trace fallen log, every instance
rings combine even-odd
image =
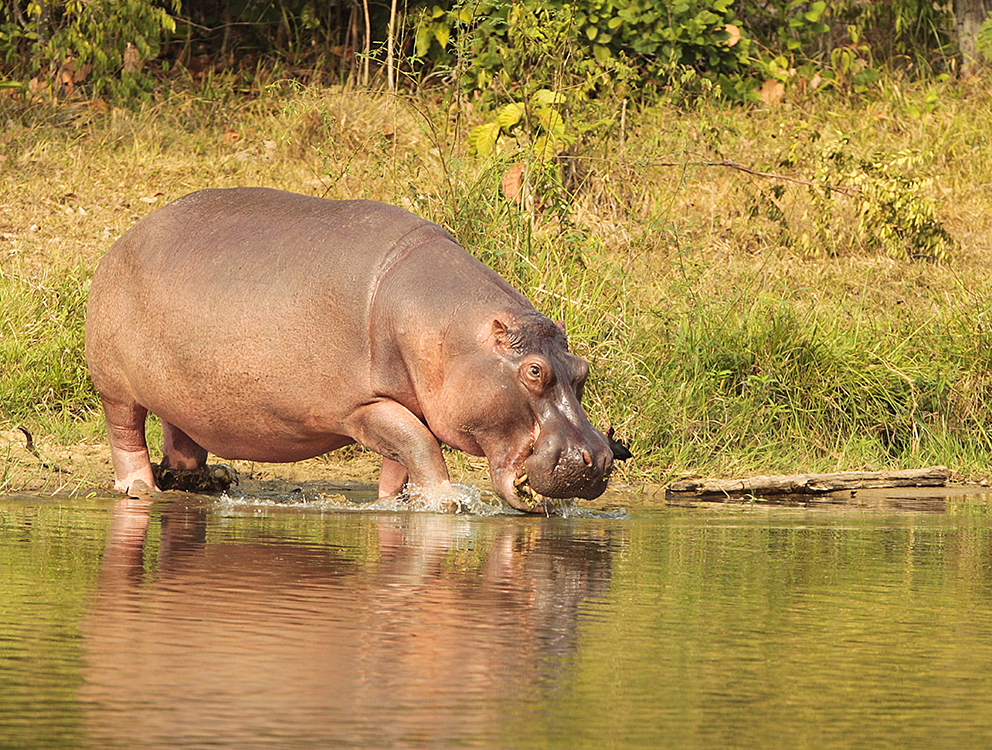
[[[946,485],[949,475],[948,469],[942,465],[920,469],[872,472],[857,471],[822,474],[759,476],[742,479],[714,480],[693,479],[677,481],[667,488],[666,495],[676,497],[689,495],[698,496],[716,495],[731,496],[756,496],[782,494],[820,494],[838,491],[874,488],[909,487],[930,487]]]

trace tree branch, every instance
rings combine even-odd
[[[730,160],[700,160],[698,161],[649,161],[645,163],[650,166],[667,167],[721,167],[733,169],[744,173],[763,178],[789,182],[810,187],[835,191],[848,195],[855,195],[861,192],[857,187],[852,186],[817,183],[785,175],[759,171]]]

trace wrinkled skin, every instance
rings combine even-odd
[[[443,229],[398,208],[368,201],[330,201],[266,189],[246,188],[195,192],[151,214],[119,239],[102,261],[92,281],[86,323],[86,357],[106,415],[117,490],[131,493],[140,481],[155,489],[144,432],[147,412],[160,416],[164,428],[163,464],[178,470],[203,468],[208,451],[223,458],[270,462],[300,461],[357,442],[384,456],[378,494],[392,496],[405,486],[431,493],[453,492],[438,441],[488,460],[495,492],[516,509],[546,512],[551,498],[598,497],[604,490],[614,461],[606,437],[590,425],[579,402],[589,366],[568,352],[565,331],[540,314],[496,273],[464,251]]]

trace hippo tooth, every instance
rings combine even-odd
[[[527,483],[528,477],[527,473],[523,473],[515,479],[513,483],[515,487],[519,487]]]

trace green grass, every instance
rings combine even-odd
[[[89,283],[88,269],[80,267],[53,272],[34,279],[0,269],[0,309],[4,310],[0,335],[0,413],[7,424],[26,423],[71,435],[70,424],[88,417],[97,405],[96,395],[87,373],[83,349],[86,299]]]
[[[273,86],[242,97],[184,90],[139,111],[100,112],[2,103],[11,126],[0,144],[0,311],[0,428],[22,424],[68,443],[99,431],[99,414],[82,355],[86,281],[111,240],[151,209],[197,188],[260,184],[335,198],[369,198],[397,203],[449,227],[466,246],[520,288],[543,313],[566,323],[573,349],[593,365],[585,402],[592,421],[630,440],[637,459],[624,469],[628,480],[658,482],[678,475],[816,471],[946,464],[962,479],[987,478],[992,461],[992,203],[984,186],[992,183],[992,155],[985,130],[992,104],[987,85],[944,84],[937,108],[919,106],[928,89],[890,80],[869,99],[795,99],[778,108],[744,110],[705,102],[687,111],[661,105],[638,112],[628,106],[623,134],[617,126],[621,102],[597,101],[594,112],[569,114],[568,125],[583,135],[553,168],[538,165],[524,143],[485,163],[468,153],[465,134],[487,113],[449,112],[430,100]],[[533,196],[519,205],[502,198],[499,185],[508,166],[527,162]],[[714,164],[729,161],[781,178],[765,177]],[[939,246],[941,262],[913,260]],[[824,183],[854,188],[825,191]]]

